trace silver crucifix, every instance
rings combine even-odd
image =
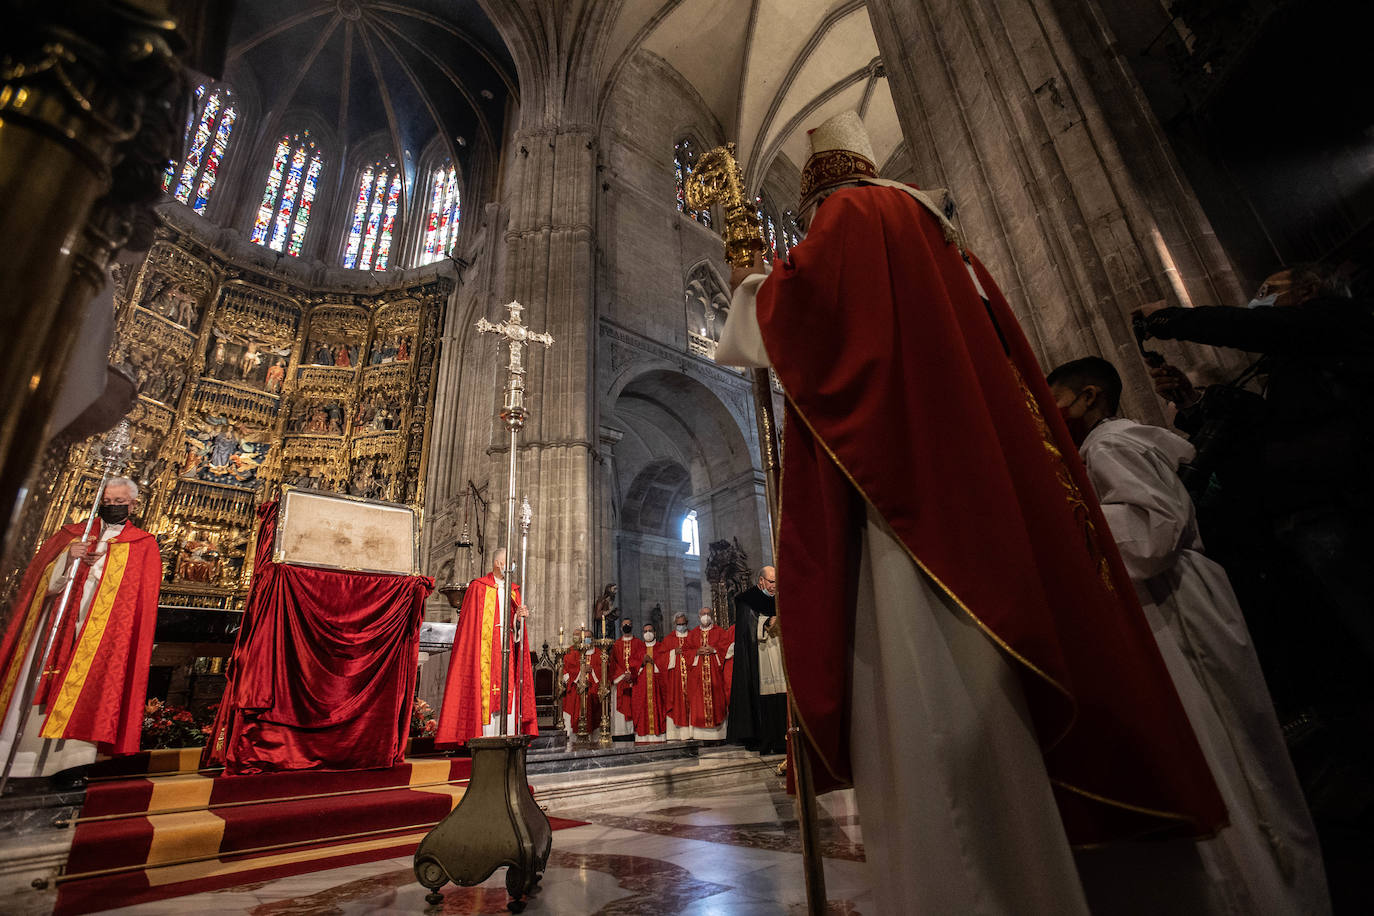
[[[520,314],[524,309],[519,302],[513,300],[504,307],[511,313],[509,319],[496,325],[483,317],[476,324],[477,330],[482,333],[494,332],[507,338],[509,348],[508,379],[506,391],[506,402],[500,415],[512,432],[522,428],[525,415],[523,350],[527,343],[541,343],[548,349],[554,342],[552,336],[546,333],[533,332],[521,323]]]

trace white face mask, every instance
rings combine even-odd
[[[712,622],[712,618],[708,615],[701,615],[699,619],[702,626],[705,627],[709,627]]]
[[[675,626],[675,631],[679,634],[685,634],[688,630],[688,626],[685,624],[680,624]]]
[[[1275,306],[1277,298],[1277,293],[1273,293],[1266,296],[1258,298],[1253,298],[1247,303],[1246,308],[1257,308]]]
[[[643,634],[643,641],[647,643],[653,643],[655,640],[654,632],[650,631],[645,631]]]

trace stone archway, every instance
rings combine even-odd
[[[691,620],[710,586],[705,583],[704,556],[689,554],[680,534],[684,517],[695,510],[702,551],[711,540],[734,537],[752,557],[761,557],[766,513],[761,482],[748,440],[740,421],[715,392],[701,381],[673,368],[647,368],[622,386],[602,424],[617,432],[609,492],[614,556],[622,615],[639,624],[650,620],[656,606],[668,625],[676,612],[687,612]]]

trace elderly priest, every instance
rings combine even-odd
[[[99,507],[100,523],[83,542],[84,523],[68,524],[47,540],[29,565],[8,618],[8,625],[0,651],[0,709],[4,710],[0,741],[0,763],[7,759],[19,728],[22,698],[35,657],[48,640],[37,628],[44,606],[60,600],[69,579],[73,580],[68,605],[50,655],[45,659],[23,735],[19,736],[12,777],[44,776],[94,762],[97,752],[119,756],[138,752],[163,563],[155,539],[128,520],[139,494],[136,483],[120,476],[107,482]],[[44,748],[46,738],[57,742]]]

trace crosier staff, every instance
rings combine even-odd
[[[735,156],[734,142],[701,154],[687,180],[685,190],[686,206],[698,211],[720,202],[725,212],[724,242],[726,260],[734,267],[748,266],[765,246],[756,210],[744,189],[742,174]],[[809,913],[822,916],[827,908],[823,863],[820,855],[817,799],[808,759],[803,746],[795,703],[788,683],[788,741],[796,788],[796,803],[801,840]],[[780,466],[779,445],[773,407],[771,378],[767,369],[752,369],[755,412],[763,464],[772,543],[777,544],[780,513]]]
[[[69,607],[76,580],[76,571],[81,559],[74,557],[69,560],[66,582],[57,600],[46,604],[40,615],[36,633],[47,635],[42,640],[42,652],[34,654],[20,699],[21,704],[17,726],[0,778],[0,795],[2,795],[10,777],[18,750],[32,711],[34,697],[56,643],[57,637]],[[131,449],[131,434],[129,421],[123,419],[106,438],[101,448],[103,461],[102,476],[96,488],[90,511],[79,542],[84,544],[89,542],[108,481],[129,460]],[[45,751],[51,739],[44,738],[43,746]],[[46,714],[48,705],[45,701],[42,711]]]

